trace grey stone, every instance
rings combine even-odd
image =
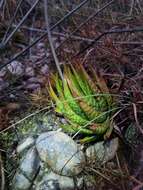
[[[66,189],[70,190],[75,189],[75,186],[73,178],[68,177],[64,176],[60,176],[60,175],[53,173],[55,172],[51,172],[48,174],[44,175],[43,179],[39,183],[35,185],[36,189],[37,190],[68,190]]]
[[[13,178],[13,182],[12,189],[15,190],[28,190],[30,188],[31,184],[31,182],[22,174],[18,172],[15,174],[14,180]]]
[[[36,150],[35,147],[31,147],[33,148],[29,149],[25,156],[21,161],[19,168],[22,172],[28,179],[32,180],[36,174],[39,168],[40,164],[40,160]]]
[[[90,146],[86,149],[86,154],[88,162],[89,161],[96,162],[94,161],[98,162],[102,162],[104,157],[105,151],[104,144],[103,140],[102,142],[95,143],[94,145]]]
[[[115,138],[105,144],[105,151],[106,149],[105,160],[104,158],[105,162],[109,161],[114,158],[119,146],[119,139],[117,138]]]
[[[96,163],[104,164],[105,163],[114,158],[115,155],[117,151],[119,144],[119,139],[117,138],[115,138],[111,140],[110,141],[105,143],[104,141],[96,143],[93,145],[87,148],[86,151],[87,160],[90,161],[96,161]]]
[[[83,168],[81,167],[82,163],[84,163],[85,160],[83,152],[79,149],[78,145],[67,135],[61,132],[55,131],[51,131],[53,132],[49,132],[41,134],[38,138],[36,142],[36,147],[40,157],[42,161],[43,161],[49,165],[55,173],[56,173],[67,176],[73,176],[79,174],[82,170]]]
[[[34,139],[34,138],[30,136],[30,137],[27,138],[23,140],[23,142],[19,145],[18,146],[16,152],[19,153],[23,152],[24,150],[29,148],[34,145],[35,140]]]

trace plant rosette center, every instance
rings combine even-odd
[[[48,90],[54,106],[55,111],[63,116],[67,119],[68,123],[60,126],[67,132],[75,134],[75,133],[84,134],[85,138],[80,140],[83,142],[89,142],[95,139],[100,136],[106,137],[110,135],[112,131],[112,119],[113,112],[116,108],[113,99],[111,95],[104,79],[99,74],[98,75],[92,67],[90,70],[90,74],[88,74],[83,66],[80,64],[75,67],[71,66],[73,65],[68,65],[64,66],[63,73],[63,80],[57,73],[51,76],[49,83]]]

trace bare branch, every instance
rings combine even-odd
[[[33,10],[36,6],[38,4],[39,0],[36,0],[34,4],[33,5],[25,15],[22,20],[21,20],[17,26],[11,33],[3,43],[2,45],[5,46],[6,46],[6,45],[15,33],[20,27],[27,18],[29,15]]]
[[[9,61],[5,63],[0,65],[0,70],[4,67],[9,64],[13,61],[15,60],[25,53],[32,47],[35,45],[41,40],[45,37],[46,37],[47,34],[46,33],[42,35],[38,38],[31,44],[16,55],[10,60]],[[50,28],[50,31],[54,29],[58,26],[64,21],[68,18],[74,13],[78,10],[90,0],[85,0],[81,2],[78,6],[73,9],[63,17],[55,24]]]
[[[0,10],[2,8],[4,1],[5,0],[1,0],[0,5]]]
[[[143,45],[143,41],[114,41],[111,43],[115,44],[128,45]],[[74,40],[79,40],[89,42],[93,42],[94,40],[95,39],[80,36],[78,35],[71,35],[70,38],[72,38]],[[24,26],[20,28],[34,32],[43,33],[44,33],[47,31],[44,29],[35,28]],[[51,33],[55,36],[60,36],[66,38],[67,36],[66,34],[58,32],[53,32]],[[97,41],[97,43],[104,43],[104,41]],[[60,48],[60,44],[59,46],[55,49],[59,49]],[[13,27],[17,27],[15,26],[13,25]]]
[[[98,41],[103,37],[108,34],[112,34],[116,33],[120,34],[118,33],[122,34],[123,33],[127,33],[142,32],[143,31],[143,27],[139,27],[141,28],[126,29],[119,29],[106,31],[102,33],[97,37],[96,36],[93,40],[93,42],[92,42],[83,49],[77,53],[77,54],[72,57],[73,58],[74,58],[85,52],[87,49],[91,47]]]
[[[63,81],[63,76],[59,63],[58,58],[56,54],[52,39],[51,32],[50,31],[50,27],[48,13],[47,9],[48,7],[47,0],[44,0],[44,7],[45,19],[47,31],[48,37],[49,42],[51,50],[55,63],[60,76]]]
[[[72,37],[70,36],[72,36],[78,31],[87,23],[91,20],[106,8],[112,4],[114,1],[115,3],[115,0],[111,0],[110,2],[105,5],[100,9],[96,12],[91,15],[82,23],[72,32],[70,32],[72,33],[68,35],[66,39],[62,42],[61,41],[60,47],[68,40]]]
[[[20,0],[18,4],[14,13],[14,15],[11,20],[8,27],[2,40],[2,44],[4,45],[4,41],[5,41],[7,36],[9,32],[13,22],[16,16],[21,5],[23,1],[24,0]]]

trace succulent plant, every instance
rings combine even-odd
[[[111,131],[111,118],[113,106],[113,99],[103,78],[97,74],[92,67],[90,71],[90,75],[86,72],[85,68],[80,64],[75,67],[71,66],[73,65],[68,65],[64,66],[63,73],[63,81],[57,73],[51,77],[49,84],[49,93],[56,106],[55,107],[55,111],[64,116],[68,120],[69,125],[63,125],[61,126],[65,131],[73,133],[80,133],[88,136],[82,141],[89,141],[94,139],[98,136],[104,135],[107,131]]]

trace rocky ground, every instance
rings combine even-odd
[[[79,189],[106,189],[141,190],[143,187],[143,137],[142,126],[143,120],[142,113],[143,108],[142,104],[143,100],[143,57],[142,53],[143,39],[143,30],[136,32],[133,29],[142,27],[142,1],[120,0],[109,6],[91,19],[89,17],[99,11],[108,1],[98,1],[98,3],[92,1],[87,5],[82,7],[72,16],[67,19],[52,32],[52,38],[60,66],[70,62],[73,64],[78,60],[84,65],[87,70],[91,66],[101,73],[106,81],[111,93],[115,96],[115,100],[122,109],[115,116],[114,132],[109,141],[101,141],[84,145],[79,144],[78,138],[73,139],[73,137],[70,133],[66,133],[60,128],[60,124],[65,121],[49,109],[49,101],[46,88],[49,75],[57,70],[55,64],[49,45],[47,37],[38,42],[30,49],[16,59],[12,60],[13,57],[26,48],[38,37],[45,32],[45,20],[43,14],[43,4],[40,2],[39,4],[16,33],[9,41],[5,49],[0,48],[0,78],[0,140],[1,152],[0,156],[1,190],[10,189],[23,190],[34,189],[38,190]],[[72,9],[76,7],[81,1],[66,2],[62,1],[58,3],[54,1],[49,1],[49,11],[51,22],[51,26],[55,23]],[[5,2],[2,7],[0,2],[0,41],[1,43],[18,4],[16,1]],[[11,31],[13,30],[29,9],[29,7],[33,5],[33,1],[25,1],[12,24]],[[131,29],[134,31],[128,33],[112,34],[107,35],[101,38],[93,45],[84,50],[95,38],[101,35],[105,30]],[[79,30],[78,27],[82,24],[83,25]],[[10,59],[10,63],[4,66]]]
[[[12,142],[9,142],[9,149],[7,157],[7,168],[11,174],[11,181],[10,188],[17,190],[23,190],[34,189],[38,190],[45,189],[50,190],[55,189],[75,189],[77,188],[82,189],[86,187],[91,189],[93,186],[92,182],[95,176],[91,174],[89,175],[85,168],[92,167],[94,163],[98,167],[103,167],[101,166],[114,158],[116,153],[119,146],[119,139],[115,138],[106,143],[103,141],[97,143],[93,145],[85,146],[79,144],[66,134],[62,130],[59,126],[62,122],[57,117],[55,121],[55,115],[51,114],[45,115],[40,115],[34,119],[21,123],[21,126],[17,127],[17,133],[12,135],[13,141],[18,141],[18,147],[11,152]],[[92,178],[91,182],[88,178]],[[7,138],[10,139],[10,136]],[[111,162],[111,164],[115,164]]]

